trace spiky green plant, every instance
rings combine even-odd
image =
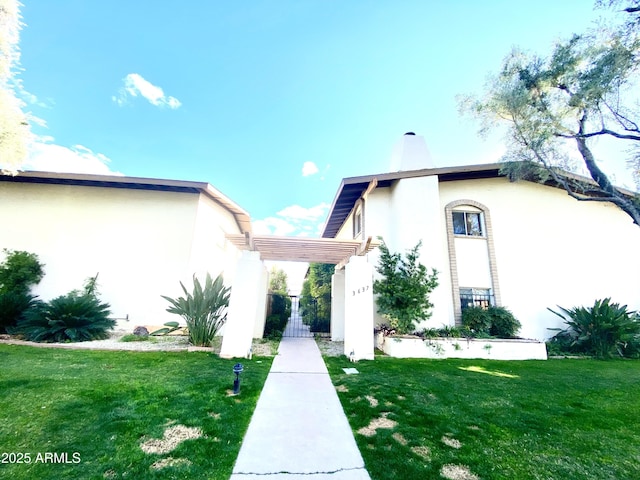
[[[562,318],[569,327],[559,333],[560,336],[569,336],[572,340],[571,346],[579,352],[590,354],[598,358],[606,358],[617,354],[623,356],[627,344],[637,338],[640,333],[640,322],[635,312],[627,311],[627,306],[616,303],[611,303],[610,297],[602,300],[596,300],[593,307],[575,307],[569,310],[559,306],[563,313],[559,313],[549,309],[553,313]]]
[[[229,304],[230,287],[225,287],[222,274],[218,275],[214,282],[207,272],[204,289],[194,273],[193,280],[193,293],[189,293],[181,281],[180,284],[185,295],[184,297],[173,298],[163,295],[161,296],[171,304],[167,311],[181,316],[187,324],[190,342],[196,346],[210,346],[212,341],[216,334],[226,321],[228,302]]]
[[[100,301],[96,296],[72,290],[69,294],[54,299],[47,303],[40,302],[26,312],[24,320],[19,321],[15,330],[29,340],[39,342],[77,342],[104,339],[108,337],[108,331],[115,326],[115,320],[109,318],[110,313],[109,305]]]

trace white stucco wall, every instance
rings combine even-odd
[[[580,305],[592,305],[595,299],[608,297],[633,309],[640,309],[640,273],[640,231],[623,212],[610,204],[590,202],[578,202],[559,189],[528,182],[511,183],[503,178],[440,182],[437,189],[439,200],[433,201],[434,186],[423,179],[402,179],[391,188],[378,188],[370,194],[365,205],[365,230],[367,236],[382,236],[392,251],[403,251],[414,246],[419,239],[423,240],[421,261],[425,266],[438,268],[440,285],[431,296],[434,306],[432,318],[418,327],[437,327],[454,324],[451,279],[444,212],[444,207],[452,201],[465,199],[479,202],[489,208],[502,305],[510,309],[523,324],[520,336],[544,340],[553,334],[548,328],[563,326],[563,322],[546,308],[561,305],[567,308]],[[460,287],[489,287],[486,240],[455,238]],[[375,266],[379,260],[377,250],[368,254],[368,261]],[[376,323],[384,321],[376,315]]]
[[[439,286],[432,292],[430,299],[434,305],[430,319],[417,325],[418,330],[425,327],[438,327],[453,324],[453,307],[451,303],[451,289],[446,242],[438,233],[444,226],[444,220],[439,198],[439,186],[436,177],[407,178],[397,182],[392,187],[375,189],[367,198],[364,209],[365,213],[365,231],[367,236],[382,237],[391,251],[404,253],[415,246],[422,239],[420,262],[430,269],[435,268],[438,272]],[[369,261],[375,268],[379,260],[379,252],[375,250],[367,255]],[[375,324],[386,323],[376,310]],[[379,277],[375,272],[374,277]]]
[[[640,296],[638,292],[640,265],[640,227],[634,226],[628,216],[611,204],[591,202],[578,202],[559,189],[528,182],[511,183],[503,178],[440,183],[441,206],[455,200],[468,199],[477,201],[488,207],[491,218],[502,305],[510,309],[523,324],[520,336],[540,339],[547,338],[554,333],[546,328],[560,326],[563,322],[546,308],[560,305],[567,308],[582,305],[592,305],[595,299],[609,297],[634,309],[640,308]],[[444,228],[440,234],[446,239]]]
[[[486,239],[481,237],[472,237],[464,238],[456,237],[454,241],[457,260],[459,287],[485,288],[488,289],[492,288],[487,243]]]
[[[45,276],[34,292],[46,301],[81,287],[86,278],[99,273],[98,280],[102,299],[110,304],[113,315],[119,318],[129,317],[129,323],[119,322],[123,328],[132,328],[138,325],[158,325],[178,318],[166,312],[167,303],[160,295],[176,296],[182,294],[178,281],[183,281],[190,289],[192,273],[210,271],[214,276],[224,267],[223,260],[234,254],[233,247],[226,247],[220,228],[231,229],[230,233],[240,232],[226,210],[199,194],[63,185],[9,183],[1,182],[0,187],[0,207],[5,226],[0,231],[0,248],[29,251],[37,254],[45,265]]]

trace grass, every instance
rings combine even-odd
[[[0,477],[15,479],[52,479],[69,478],[98,479],[152,479],[187,478],[228,479],[271,363],[271,358],[256,358],[245,362],[240,395],[229,396],[233,383],[232,360],[224,360],[207,353],[165,352],[121,352],[50,349],[0,344],[0,390],[2,394],[0,413],[0,443],[3,452],[30,454],[31,463],[0,465]],[[200,438],[183,441],[172,451],[163,454],[143,453],[141,443],[162,438],[171,427],[179,426],[202,430]],[[66,454],[68,463],[37,462],[39,452],[44,460],[47,452],[58,455],[57,462]],[[174,465],[158,469],[152,467],[153,463],[173,457]]]
[[[453,466],[467,467],[445,478],[472,479],[640,479],[640,361],[559,360],[514,362],[479,360],[415,360],[378,357],[372,362],[359,362],[356,366],[360,374],[347,376],[341,368],[354,367],[345,359],[324,357],[372,480],[440,478]]]

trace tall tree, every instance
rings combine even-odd
[[[287,277],[287,273],[273,265],[269,274],[269,275],[269,289],[270,293],[288,294]]]
[[[640,38],[636,27],[622,28],[594,31],[582,35],[578,35],[557,44],[548,57],[529,55],[515,48],[505,59],[500,73],[492,78],[484,95],[480,98],[468,97],[462,101],[462,110],[476,115],[482,122],[481,133],[500,124],[506,126],[507,151],[504,171],[513,179],[527,178],[542,181],[551,180],[564,188],[576,200],[608,202],[615,204],[640,226],[640,196],[624,192],[614,186],[600,165],[592,148],[595,140],[599,138],[613,139],[628,148],[629,155],[627,160],[640,183],[640,114],[638,106],[637,86],[640,52]],[[594,182],[583,182],[566,173],[578,158]]]
[[[20,3],[16,0],[0,0],[0,172],[15,174],[24,161],[27,151],[27,144],[30,133],[27,117],[22,111],[23,103],[16,95],[15,88],[15,71],[19,63],[19,34],[21,26],[19,10]]]

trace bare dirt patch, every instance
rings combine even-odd
[[[349,390],[349,388],[345,385],[338,385],[335,387],[336,391],[341,392],[348,392]]]
[[[381,428],[388,429],[393,429],[397,426],[397,422],[393,420],[387,418],[388,412],[384,412],[382,416],[374,419],[365,427],[360,428],[357,433],[367,437],[370,437],[376,434],[377,430]]]
[[[344,342],[333,341],[329,338],[316,337],[316,342],[322,354],[327,356],[331,356],[338,357],[344,355]]]
[[[144,442],[139,446],[145,454],[165,454],[170,452],[176,448],[181,443],[187,440],[199,438],[203,436],[202,429],[195,427],[187,427],[183,425],[176,425],[166,429],[162,439],[151,439]]]
[[[377,399],[375,397],[368,395],[364,397],[368,400],[368,401],[371,407],[373,408],[377,407],[379,403]]]
[[[478,480],[478,477],[470,471],[468,467],[462,465],[446,464],[441,468],[440,475],[450,480]]]
[[[430,449],[428,447],[424,446],[415,446],[411,448],[412,452],[426,461],[430,461],[431,453]]]
[[[168,457],[155,462],[151,466],[152,469],[158,470],[169,467],[174,467],[187,466],[192,464],[188,459],[182,458],[176,458]]]
[[[454,438],[447,436],[443,436],[441,439],[442,443],[450,447],[457,449],[461,448],[462,445],[460,441]]]
[[[397,432],[393,433],[392,438],[402,445],[405,446],[408,444],[408,440],[400,433]]]

